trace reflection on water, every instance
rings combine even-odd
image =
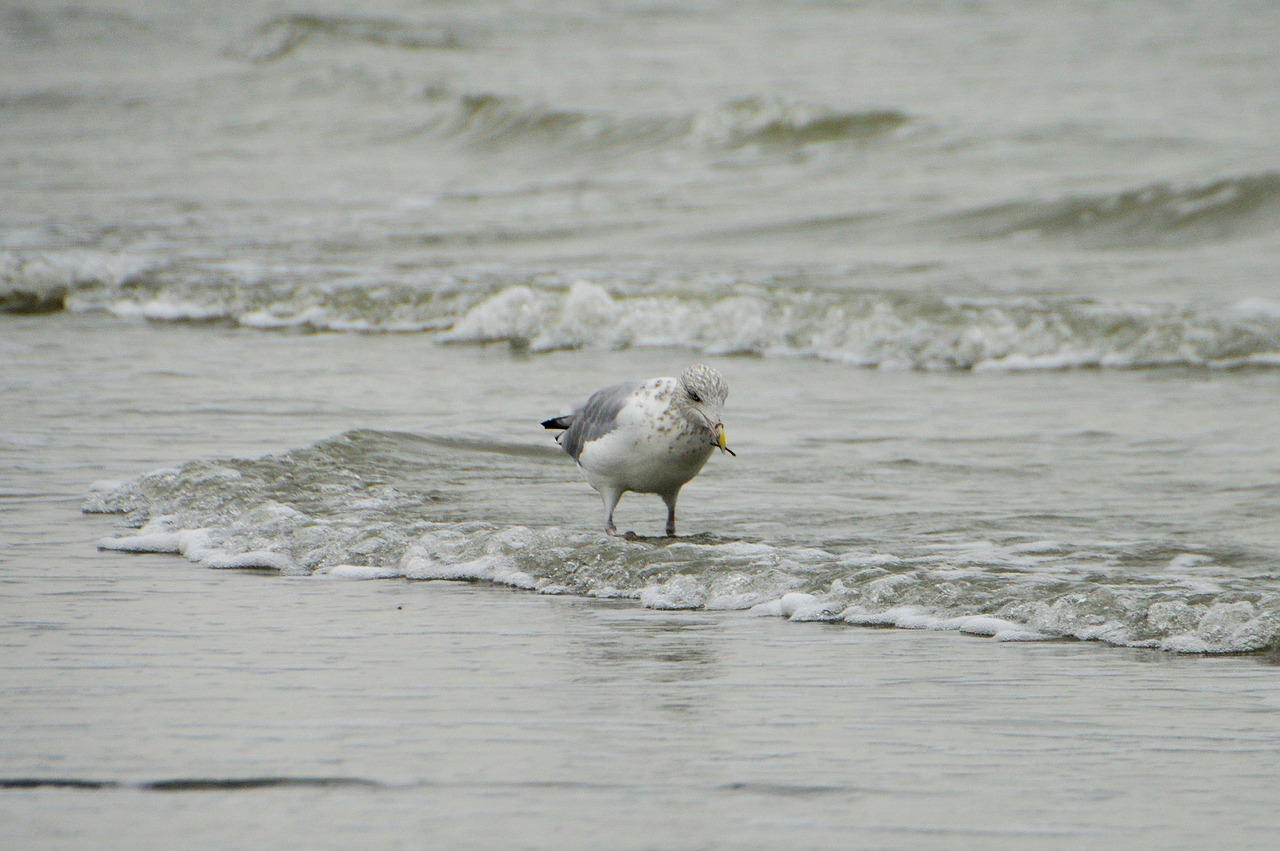
[[[619,603],[600,609],[589,609],[590,614],[605,627],[593,642],[575,648],[575,655],[580,658],[585,669],[580,682],[606,682],[617,681],[671,684],[691,684],[715,678],[719,671],[714,646],[705,639],[707,631],[715,628],[716,620],[710,616],[692,612],[683,612],[676,615],[637,611],[631,603]]]

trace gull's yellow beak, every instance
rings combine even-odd
[[[718,422],[714,427],[716,439],[715,445],[724,452],[727,452],[735,457],[737,454],[727,447],[726,443],[727,439],[723,424]]]

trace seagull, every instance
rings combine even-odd
[[[562,430],[555,438],[567,454],[577,462],[589,484],[601,494],[605,511],[605,533],[618,535],[612,514],[624,492],[657,493],[667,506],[666,536],[675,537],[676,502],[680,489],[699,473],[715,448],[736,456],[727,446],[722,414],[729,388],[719,373],[708,365],[692,365],[675,378],[665,377],[619,383],[594,392],[575,412],[541,422],[545,429]]]

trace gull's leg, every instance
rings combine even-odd
[[[662,498],[668,509],[668,514],[665,531],[668,537],[676,537],[676,504],[678,495],[678,491],[668,495],[664,494]]]
[[[613,514],[623,492],[620,488],[601,491],[601,494],[605,510],[605,532],[611,536],[615,536],[619,534],[613,520]]]

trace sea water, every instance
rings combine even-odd
[[[116,551],[178,553],[192,566],[266,572],[340,591],[337,581],[470,580],[569,601],[602,600],[659,618],[664,611],[740,612],[763,631],[780,618],[843,629],[871,626],[950,631],[1014,642],[1074,639],[1181,654],[1264,653],[1280,648],[1280,96],[1280,14],[1266,4],[816,3],[309,4],[306,10],[243,2],[26,4],[0,10],[0,383],[0,446],[9,558],[31,582],[42,552],[74,538],[96,571],[111,572]],[[715,364],[732,388],[724,419],[736,458],[718,455],[681,496],[680,539],[661,539],[662,503],[640,494],[623,497],[617,520],[632,538],[604,538],[599,500],[538,424],[618,379],[674,374],[695,360]],[[251,596],[256,578],[217,573],[213,580]]]

